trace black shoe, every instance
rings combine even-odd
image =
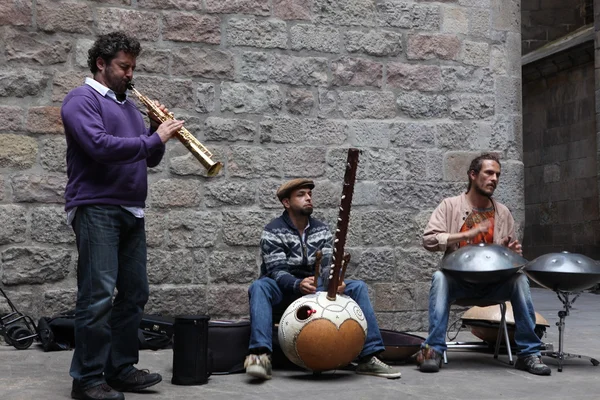
[[[162,376],[157,373],[151,373],[147,370],[134,369],[136,370],[130,374],[124,379],[107,379],[108,384],[117,390],[124,392],[137,392],[152,386],[162,381]]]
[[[515,364],[515,369],[523,370],[536,375],[551,375],[551,369],[546,365],[542,362],[541,356],[537,355],[531,355],[527,356],[518,358]]]
[[[124,400],[124,395],[120,392],[115,390],[107,384],[103,383],[92,387],[86,390],[82,390],[77,383],[73,382],[71,394],[71,398],[75,399],[86,400]]]
[[[438,372],[441,367],[442,363],[442,355],[437,352],[432,348],[428,346],[421,349],[416,358],[417,363],[421,372]]]

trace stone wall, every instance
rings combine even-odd
[[[574,31],[585,25],[593,23],[593,0],[522,0],[522,51],[524,55],[569,33]]]
[[[420,246],[422,230],[433,208],[446,196],[455,195],[465,188],[467,162],[482,151],[497,151],[503,158],[503,179],[496,196],[510,207],[521,227],[524,221],[521,125],[520,0],[377,1],[373,0],[136,0],[73,1],[63,0],[11,0],[0,3],[1,46],[0,53],[0,263],[2,284],[19,308],[38,316],[74,306],[76,253],[70,228],[66,226],[62,196],[65,183],[65,146],[59,113],[62,97],[86,77],[86,54],[96,34],[121,29],[138,37],[144,46],[135,75],[136,86],[142,93],[166,103],[226,166],[220,176],[210,179],[180,143],[170,141],[165,161],[149,173],[150,189],[147,213],[151,298],[147,311],[167,313],[209,313],[214,317],[246,317],[248,284],[258,275],[258,240],[263,226],[282,211],[273,193],[284,179],[306,175],[316,180],[315,197],[316,215],[332,223],[336,217],[347,146],[357,146],[363,150],[355,193],[348,244],[352,259],[348,275],[367,281],[382,327],[409,330],[425,330],[429,280],[441,255],[426,253]]]
[[[600,239],[600,224],[598,184],[594,62],[594,47],[592,41],[523,67],[523,96],[525,187],[526,221],[524,249],[525,258],[532,259],[545,253],[565,251],[580,253],[596,259],[600,258],[600,251],[597,244]]]

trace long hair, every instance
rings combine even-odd
[[[482,167],[483,161],[488,160],[497,162],[499,166],[501,166],[500,159],[495,155],[490,153],[486,153],[479,156],[472,160],[467,171],[468,182],[467,193],[468,193],[471,187],[472,181],[471,183],[470,172],[474,171],[476,175],[479,173]]]
[[[114,59],[119,51],[122,51],[135,57],[137,57],[141,51],[141,45],[137,39],[128,36],[124,33],[118,31],[99,36],[88,52],[88,65],[92,73],[95,74],[98,70],[96,63],[97,58],[100,57],[108,64]]]

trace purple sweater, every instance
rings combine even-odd
[[[102,95],[88,85],[83,85],[71,91],[64,99],[61,112],[67,143],[67,169],[68,181],[65,192],[66,210],[81,205],[92,204],[117,205],[133,207],[144,207],[147,194],[147,167],[153,167],[159,164],[165,152],[165,147],[158,135],[146,127],[139,111],[129,99],[122,105]]]

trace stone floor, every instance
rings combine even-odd
[[[126,394],[126,399],[232,399],[307,399],[316,398],[324,400],[359,399],[507,399],[529,398],[546,399],[597,399],[600,391],[600,367],[594,367],[588,360],[576,359],[565,361],[563,372],[557,372],[557,361],[545,356],[545,360],[552,369],[552,377],[540,377],[516,370],[508,364],[506,356],[500,356],[500,360],[494,360],[491,354],[469,351],[449,352],[449,362],[438,374],[424,374],[417,371],[414,365],[401,365],[402,379],[393,380],[355,375],[352,371],[340,371],[325,373],[318,377],[302,371],[274,371],[272,380],[260,383],[252,382],[243,374],[212,376],[205,386],[177,386],[170,383],[172,372],[172,350],[142,351],[140,366],[163,374],[164,381],[153,389],[141,394]],[[69,399],[71,381],[68,375],[71,352],[45,353],[34,346],[27,350],[20,351],[4,345],[0,349],[0,399],[22,400],[41,399]],[[565,351],[600,357],[600,296],[587,293],[577,299],[566,322]],[[557,313],[562,304],[553,292],[541,289],[532,289],[536,311],[543,315],[551,325],[544,340],[558,348]],[[460,333],[459,340],[471,339],[470,333]]]

